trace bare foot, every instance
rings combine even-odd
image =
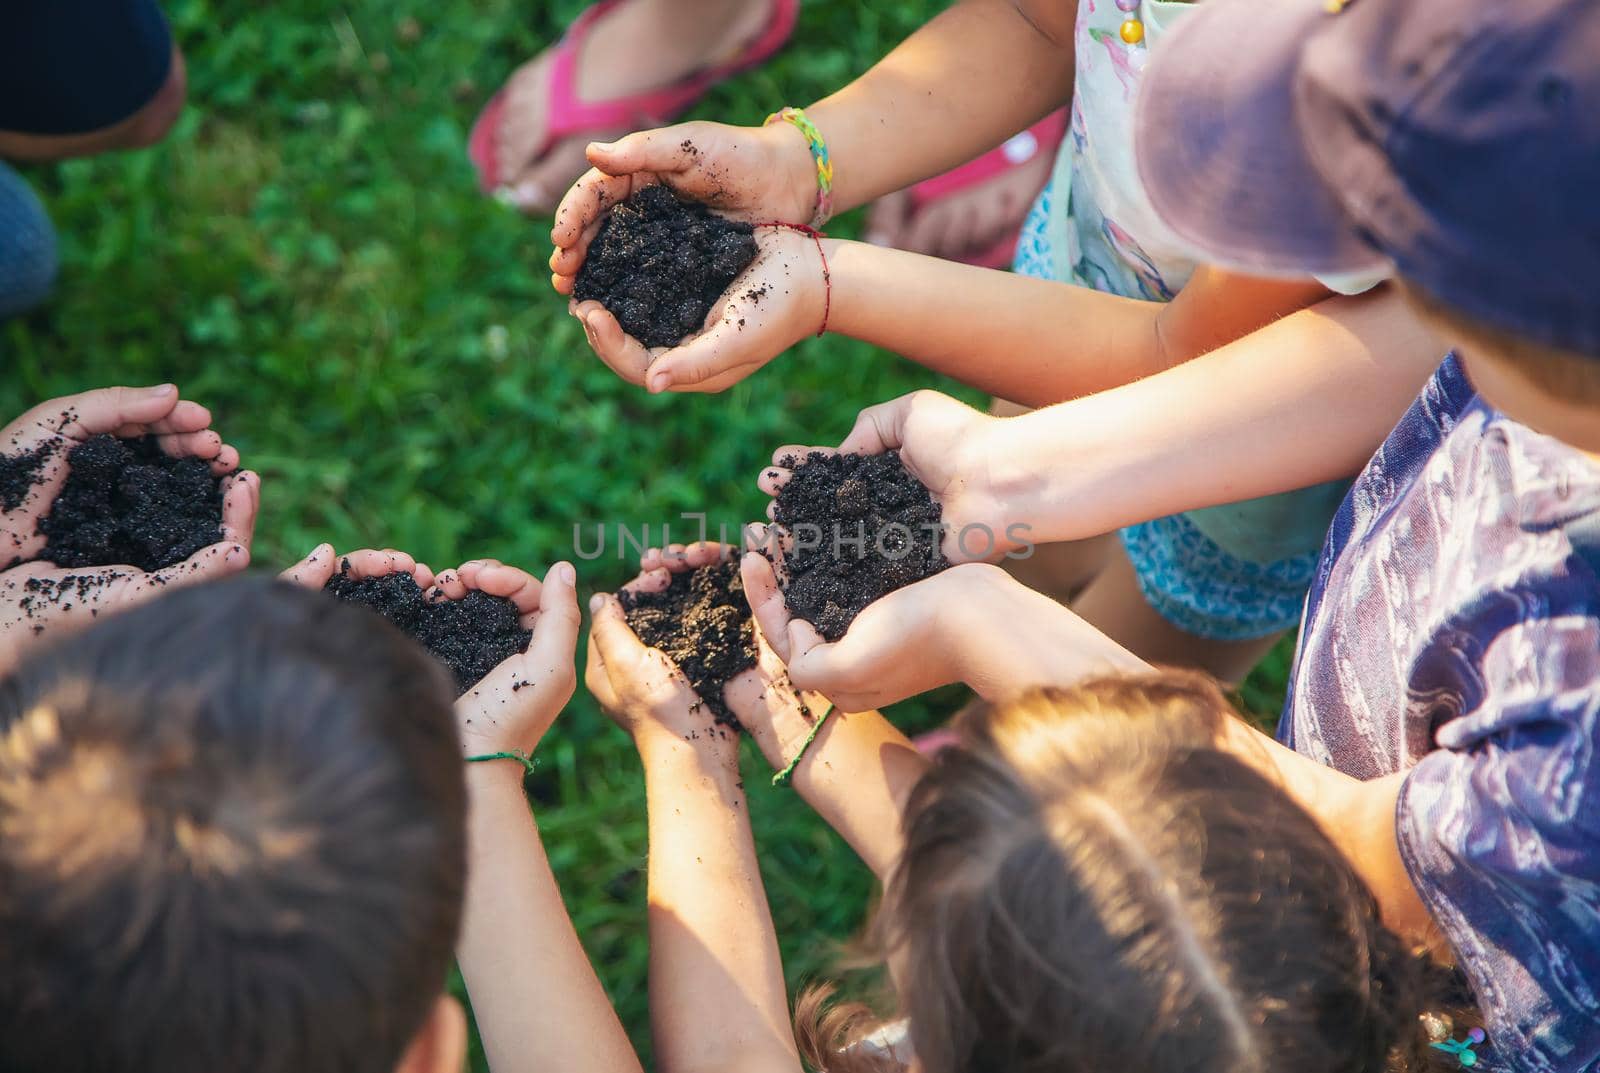
[[[948,194],[914,209],[907,190],[882,197],[870,209],[866,232],[868,242],[960,261],[983,253],[1019,229],[1036,197],[1048,181],[1056,156],[1054,148],[1042,148],[1029,159],[989,179]]]
[[[738,0],[695,0],[691,3],[656,0],[631,0],[602,16],[582,45],[576,63],[576,95],[583,101],[603,101],[669,86],[700,69],[729,61],[770,23],[774,0],[749,4]],[[549,67],[553,60],[553,47],[519,67],[508,81],[502,123],[496,139],[496,171],[510,201],[526,213],[550,214],[568,187],[588,168],[583,149],[590,141],[608,141],[631,132],[629,128],[589,130],[554,143],[545,154],[536,155],[545,137]]]

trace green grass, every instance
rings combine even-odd
[[[265,480],[256,564],[281,567],[319,542],[403,547],[438,567],[485,554],[537,569],[570,552],[574,522],[662,522],[694,510],[731,523],[758,517],[764,501],[753,480],[775,445],[841,438],[859,407],[925,385],[979,398],[892,356],[838,338],[809,342],[723,395],[650,397],[618,380],[594,358],[546,280],[547,222],[526,220],[478,195],[462,148],[474,111],[519,60],[553,38],[582,5],[481,0],[260,4],[232,0],[173,0],[167,6],[190,66],[190,106],[170,139],[154,150],[30,170],[63,235],[61,293],[42,314],[0,326],[0,414],[94,385],[174,381],[213,410],[218,426]],[[542,747],[534,789],[545,840],[579,931],[636,1042],[647,1048],[643,867],[646,849],[642,786],[630,745],[581,692]],[[871,895],[870,876],[794,796],[768,789],[753,767],[747,780],[769,894],[792,982],[828,974],[831,950],[860,926]],[[772,63],[713,92],[694,115],[754,123],[781,103],[812,101],[862,70],[940,6],[928,0],[880,5],[810,0],[794,43]],[[909,731],[935,724],[961,700],[957,690],[901,705],[891,714]],[[613,587],[633,572],[613,552],[581,567],[584,590]],[[1270,709],[1282,679],[1282,652],[1246,694],[1254,705]]]

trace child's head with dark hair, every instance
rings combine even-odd
[[[895,968],[912,1047],[925,1073],[1140,1071],[1144,1073],[1355,1073],[1405,1065],[1418,1044],[1416,963],[1380,921],[1375,900],[1346,858],[1282,789],[1218,743],[1230,707],[1214,684],[1200,676],[1172,675],[1093,681],[1078,688],[1041,691],[975,714],[962,726],[964,746],[943,751],[908,800],[903,857],[890,881],[875,929]],[[809,1049],[861,1034],[860,1010],[839,1009],[822,1018]],[[847,1068],[860,1047],[822,1059],[829,1070]]]
[[[55,646],[0,685],[0,1069],[51,1073],[388,1073],[397,1069],[460,1068],[461,1014],[442,994],[461,912],[464,865],[464,784],[451,709],[453,690],[438,664],[375,616],[286,584],[250,579],[180,590]]]

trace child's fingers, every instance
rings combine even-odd
[[[435,574],[426,563],[417,562],[412,571],[412,575],[418,587],[426,591],[435,585]]]
[[[773,452],[772,462],[775,467],[783,469],[791,469],[807,460],[813,454],[828,456],[843,453],[841,450],[824,446],[790,444],[781,446]]]
[[[736,557],[738,550],[732,545],[715,541],[699,541],[687,545],[683,550],[683,561],[688,569],[695,569],[725,561],[731,560]]]
[[[863,409],[859,414],[851,432],[839,445],[838,453],[878,454],[903,446],[905,423],[917,394],[914,392],[899,398]]]
[[[635,175],[640,172],[669,173],[686,171],[700,163],[700,155],[688,133],[687,125],[678,125],[635,132],[608,143],[592,142],[586,148],[586,157],[597,170],[612,176]]]
[[[644,383],[646,372],[651,363],[651,357],[644,347],[625,333],[613,315],[598,302],[591,301],[577,304],[574,308],[574,314],[582,323],[591,348],[604,364],[625,381],[641,387]]]
[[[477,583],[477,576],[484,567],[491,565],[500,565],[500,561],[496,559],[475,559],[461,564],[456,569],[456,573],[467,588],[471,589],[479,587]]]
[[[279,578],[316,591],[324,588],[337,568],[338,560],[333,547],[330,543],[322,543],[317,546],[304,558],[283,572]]]
[[[131,438],[145,435],[166,436],[198,432],[210,428],[212,416],[207,408],[198,403],[188,400],[180,400],[167,415],[153,422],[130,422],[115,430],[114,434],[123,438]]]
[[[360,549],[347,554],[339,561],[342,569],[347,563],[349,575],[356,580],[381,577],[396,573],[412,573],[416,563],[410,555],[393,549],[376,550],[371,549]]]
[[[526,615],[543,610],[542,585],[538,578],[521,569],[494,562],[484,564],[475,573],[475,577],[469,582],[463,573],[462,580],[470,588],[476,588],[490,595],[505,598],[511,601],[520,614]]]
[[[215,458],[211,460],[211,470],[214,476],[225,476],[236,471],[240,462],[240,457],[237,449],[224,442]]]
[[[690,569],[685,560],[686,553],[685,544],[675,543],[662,548],[653,547],[648,549],[642,554],[640,564],[640,576],[651,571],[664,570],[671,572],[680,572]]]
[[[743,332],[741,319],[723,319],[715,309],[708,318],[708,327],[684,343],[668,349],[650,367],[646,386],[653,395],[667,390],[680,391],[694,390],[714,381],[721,384],[734,369],[743,369],[746,376],[771,356],[751,352],[750,340],[756,340],[758,332]]]
[[[218,433],[209,428],[199,431],[162,434],[157,437],[157,443],[165,454],[177,458],[191,457],[210,462],[217,457],[223,446],[223,441]]]
[[[464,598],[469,590],[461,580],[458,572],[454,570],[445,570],[436,577],[433,592],[446,599],[457,600]]]
[[[259,510],[259,499],[260,484],[259,477],[249,470],[223,478],[222,533],[224,539],[250,546]]]
[[[586,659],[584,677],[585,687],[603,709],[614,712],[620,710],[618,693],[592,634],[586,644]]]
[[[598,593],[590,600],[591,624],[590,636],[598,647],[600,656],[611,671],[625,674],[637,666],[646,648],[628,625],[620,602],[613,594]]]
[[[761,553],[752,551],[745,554],[741,560],[740,567],[746,595],[756,624],[777,656],[786,663],[789,663],[790,643],[788,628],[791,617],[784,600],[772,563]]]
[[[792,470],[781,465],[766,467],[758,478],[758,487],[764,493],[770,496],[776,496],[792,477]]]
[[[182,562],[137,577],[130,588],[133,598],[141,599],[172,587],[223,578],[240,572],[248,567],[250,560],[249,548],[242,544],[225,541],[202,549]]]
[[[24,416],[46,429],[80,440],[94,435],[114,433],[126,425],[145,427],[171,415],[180,400],[177,386],[170,384],[138,388],[121,386],[97,389],[45,402]]]
[[[576,277],[581,268],[588,249],[606,219],[603,214],[583,227],[576,240],[569,245],[555,247],[549,260],[549,264],[553,277],[570,282],[566,290],[557,284],[557,290],[565,294],[571,294],[571,284],[575,284]]]
[[[598,168],[592,168],[578,179],[563,197],[556,210],[550,234],[552,245],[558,248],[577,247],[588,226],[599,219],[614,205],[624,200],[638,186],[649,185],[655,181],[653,177],[608,174]]]
[[[790,680],[796,688],[816,691],[828,694],[845,682],[855,680],[849,676],[857,669],[854,665],[857,649],[837,644],[828,644],[811,623],[791,617],[787,622],[782,649],[775,645],[774,652],[788,652],[783,658],[789,669]]]
[[[671,585],[671,573],[666,567],[656,567],[648,570],[643,570],[638,575],[623,586],[621,591],[637,594],[662,592]]]
[[[537,675],[535,682],[536,696],[540,703],[565,704],[576,688],[575,652],[582,621],[575,593],[576,573],[571,563],[558,562],[549,569],[539,590],[537,623],[524,660]]]

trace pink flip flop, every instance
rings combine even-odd
[[[578,99],[576,88],[578,51],[598,20],[625,0],[599,0],[575,20],[557,45],[549,77],[548,129],[534,157],[544,156],[557,142],[576,134],[620,128],[643,129],[668,123],[688,109],[716,84],[760,64],[776,53],[791,36],[799,15],[799,0],[775,0],[770,23],[731,61],[694,72],[673,85],[625,97],[593,102]],[[468,142],[468,155],[477,170],[480,188],[487,194],[502,185],[496,164],[496,141],[505,104],[504,88],[487,103],[474,124]]]
[[[1005,143],[962,166],[912,186],[909,193],[912,212],[918,212],[934,202],[992,179],[1043,154],[1053,154],[1064,138],[1067,124],[1067,109],[1061,109],[1009,139]],[[1014,256],[1018,235],[1014,232],[987,248],[961,260],[965,263],[994,268],[1008,268]]]

